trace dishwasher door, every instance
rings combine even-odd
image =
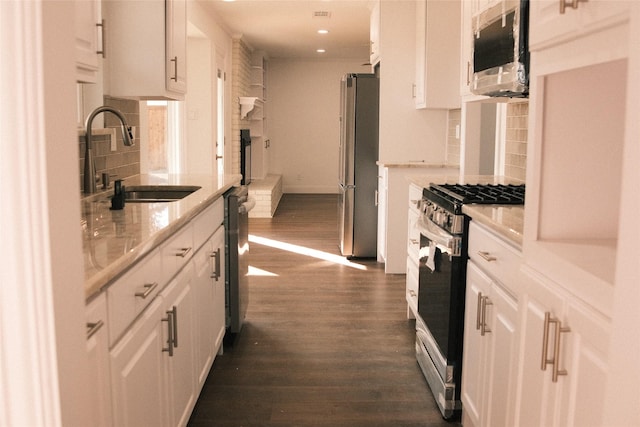
[[[225,224],[226,278],[225,282],[226,288],[226,324],[228,331],[232,334],[239,333],[245,318],[249,300],[248,289],[249,252],[248,229],[248,213],[256,203],[248,197],[248,190],[246,186],[242,186],[231,189],[225,195]]]

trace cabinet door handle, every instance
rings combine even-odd
[[[416,292],[413,290],[409,290],[409,295],[412,297],[416,297]]]
[[[174,63],[174,76],[169,79],[176,81],[177,83],[178,73],[178,58],[176,55],[175,57],[170,60],[170,61]]]
[[[490,252],[484,251],[478,251],[477,254],[482,258],[488,262],[496,261],[497,259],[496,257],[490,254]]]
[[[483,296],[482,299],[482,318],[480,332],[481,330],[481,336],[484,336],[487,332],[491,332],[486,323],[486,320],[487,306],[492,305],[492,303],[489,298],[488,296]]]
[[[183,258],[186,257],[188,253],[192,250],[192,247],[188,247],[186,248],[181,248],[180,252],[179,252],[175,255]]]
[[[580,1],[585,2],[589,0],[560,0],[559,5],[560,3],[560,14],[564,14],[566,10],[566,7],[570,7],[574,9],[578,9],[579,3]]]
[[[416,239],[410,239],[410,243],[414,245],[418,245],[420,242]]]
[[[210,277],[216,281],[217,282],[221,275],[220,264],[221,264],[220,255],[220,248],[217,248],[215,252],[214,250],[210,255],[210,257],[215,258],[214,269]]]
[[[96,23],[96,27],[100,28],[100,30],[101,48],[95,52],[97,54],[102,56],[102,58],[106,58],[106,36],[105,25],[105,21],[103,18],[100,23]]]
[[[477,298],[477,303],[476,324],[476,330],[480,330],[481,329],[482,315],[482,303],[483,297],[481,292],[479,292]]]
[[[173,355],[174,341],[173,332],[174,334],[173,324],[174,310],[169,310],[171,311],[166,311],[167,317],[160,320],[163,322],[167,322],[167,328],[168,334],[167,343],[167,347],[162,349],[163,352],[168,352],[170,357],[174,356]]]
[[[175,306],[174,305],[171,311],[172,313],[172,323],[173,335],[172,333],[173,341],[173,347],[176,348],[178,347],[178,326],[177,307]]]
[[[103,320],[99,320],[98,322],[89,322],[86,324],[87,328],[87,339],[89,339],[99,331],[104,325],[104,324]]]
[[[134,294],[136,297],[140,297],[145,300],[158,285],[158,282],[148,284],[144,284],[144,288],[145,288],[144,292],[137,292]]]
[[[543,338],[542,353],[541,368],[544,372],[548,364],[553,364],[552,375],[552,382],[557,382],[559,376],[568,374],[566,370],[559,368],[561,333],[567,333],[572,330],[568,327],[562,327],[561,321],[556,318],[552,318],[550,312],[545,312],[545,317],[543,329]],[[553,323],[555,327],[554,334],[554,343],[553,356],[551,359],[547,359],[548,349],[549,333],[550,325]]]

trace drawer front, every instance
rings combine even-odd
[[[489,275],[500,282],[511,292],[515,292],[518,285],[518,273],[522,260],[522,254],[516,249],[498,237],[482,226],[471,221],[469,229],[469,244],[468,248],[469,258]]]
[[[161,251],[162,257],[162,272],[165,279],[169,280],[190,260],[194,253],[193,228],[191,225],[187,225],[164,243],[163,242]]]
[[[416,262],[418,261],[419,257],[420,233],[417,228],[416,224],[418,220],[418,214],[410,210],[409,209],[408,216],[408,233],[407,248],[408,256]]]
[[[108,288],[107,292],[109,332],[109,341],[110,347],[114,344],[134,320],[150,303],[166,283],[162,282],[161,254],[156,250],[147,256],[132,269]]]
[[[220,197],[193,220],[193,228],[194,250],[198,250],[217,229],[224,221],[224,198]]]

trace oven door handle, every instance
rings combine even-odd
[[[451,256],[457,257],[461,256],[462,249],[461,238],[456,236],[454,236],[443,230],[432,221],[427,218],[421,217],[416,223],[416,227],[420,233],[435,243],[446,248]]]

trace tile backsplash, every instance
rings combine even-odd
[[[110,179],[111,183],[116,179],[123,179],[140,174],[139,103],[138,101],[113,98],[104,96],[104,104],[117,109],[123,113],[129,126],[135,127],[135,145],[130,147],[124,146],[119,121],[112,113],[100,113],[94,120],[94,130],[92,134],[94,159],[97,174],[107,173],[111,175]],[[85,140],[85,128],[79,131],[79,145],[80,183],[81,191],[84,191],[83,184],[84,161],[86,145]],[[116,150],[111,152],[111,139],[110,134],[115,134],[116,140]],[[96,130],[95,122],[99,124],[97,128],[106,128],[108,132]]]
[[[526,179],[527,146],[528,130],[528,111],[529,105],[527,100],[520,102],[511,102],[507,104],[506,117],[506,135],[504,175],[511,178],[522,180]],[[460,139],[456,137],[456,126],[461,124],[461,109],[455,109],[449,110],[448,119],[446,159],[448,165],[460,165]]]

